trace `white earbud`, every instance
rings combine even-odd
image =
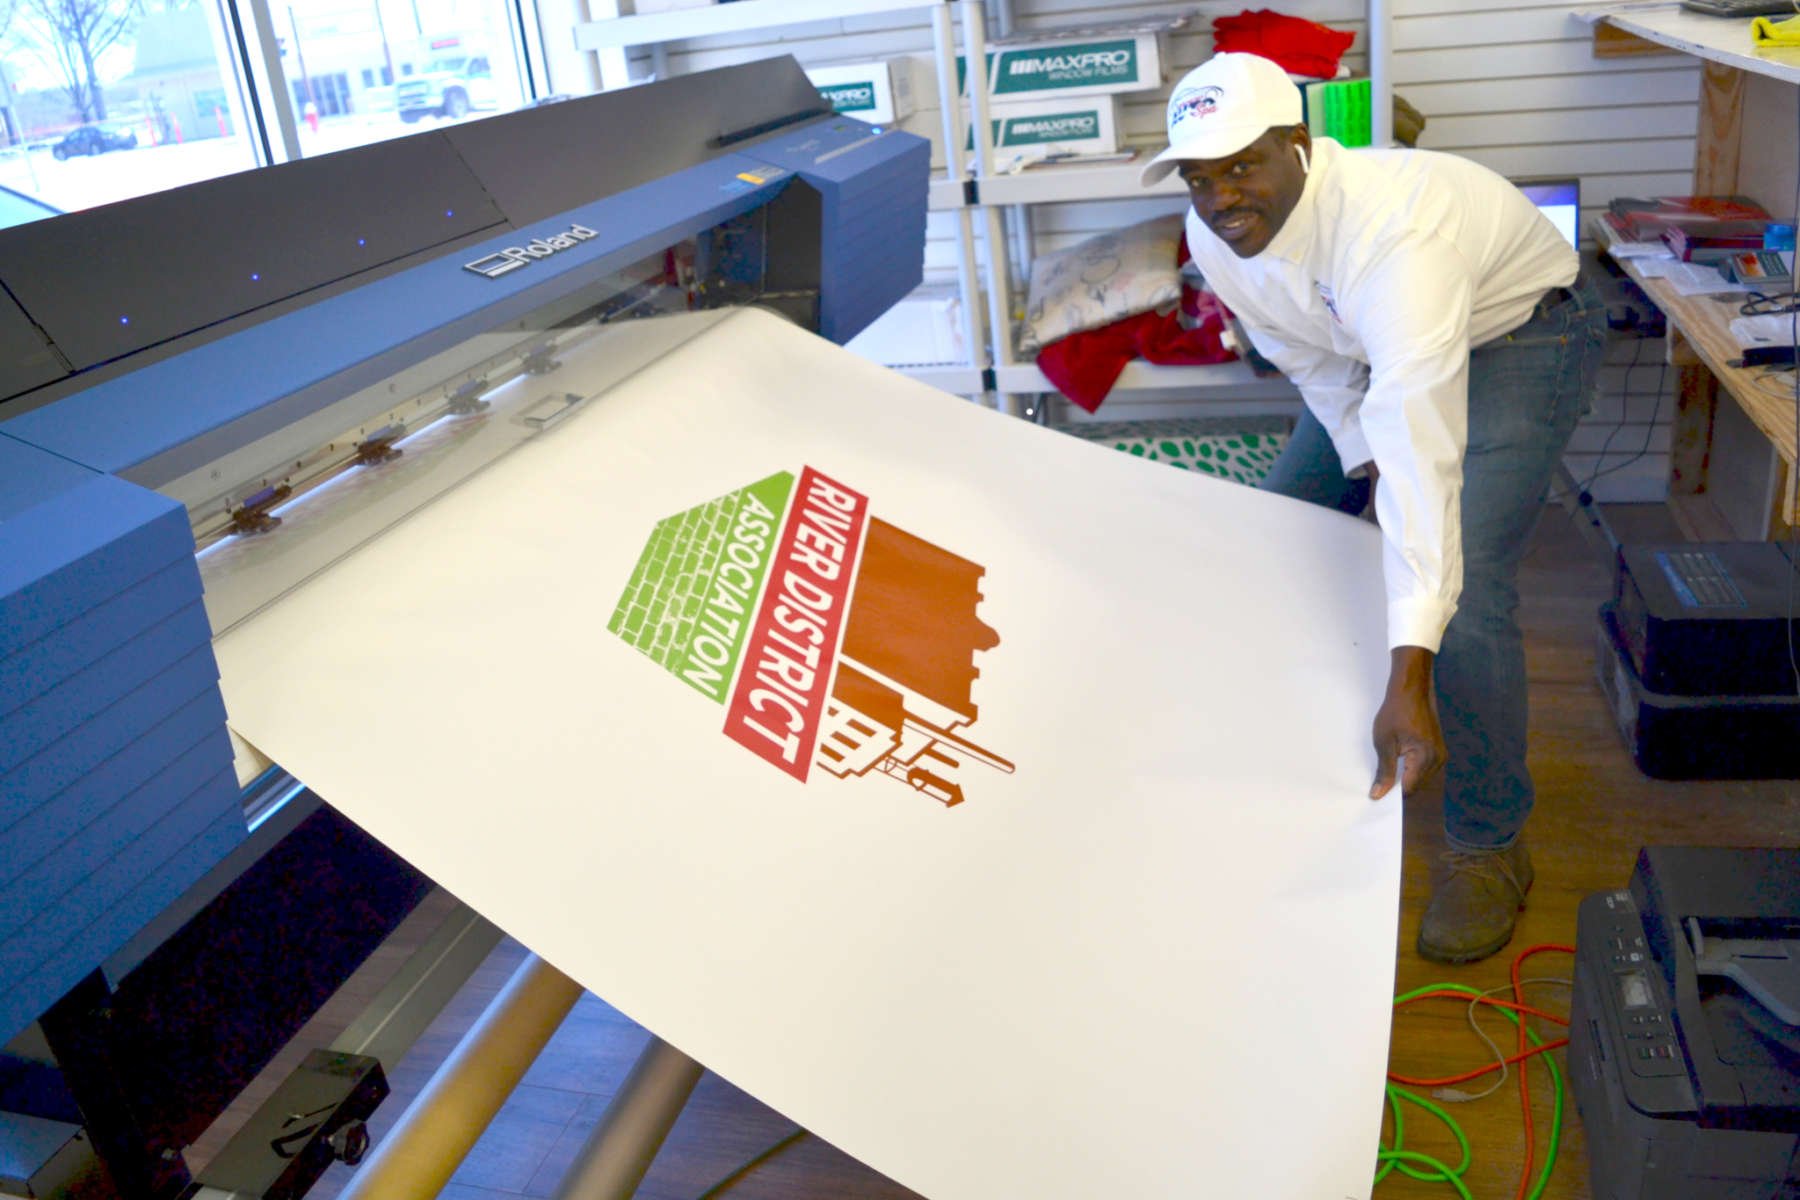
[[[1305,146],[1296,146],[1295,148],[1300,160],[1303,174],[1308,174],[1310,171],[1310,163]]]

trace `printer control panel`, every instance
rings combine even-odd
[[[1619,1033],[1626,1067],[1639,1077],[1686,1076],[1686,1067],[1677,1044],[1671,1005],[1646,943],[1641,918],[1630,892],[1621,890],[1603,895],[1604,908],[1592,914],[1595,919],[1589,927],[1603,951],[1592,960],[1605,970],[1605,987]]]

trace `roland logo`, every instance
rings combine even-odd
[[[819,90],[838,112],[871,110],[877,107],[874,86],[868,83],[847,83],[820,86]]]
[[[492,279],[529,265],[533,260],[547,258],[560,251],[572,248],[599,235],[594,231],[578,224],[564,232],[541,238],[536,238],[522,247],[510,247],[463,265],[464,269]]]

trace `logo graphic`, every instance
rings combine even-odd
[[[1094,140],[1100,136],[1100,117],[1094,110],[1040,116],[1009,118],[1004,123],[996,118],[990,121],[994,145],[1002,147],[1039,144],[1071,140]],[[971,126],[966,147],[973,150],[973,131]]]
[[[815,768],[840,778],[885,775],[951,807],[964,801],[963,771],[976,763],[1011,774],[1015,766],[965,737],[979,715],[969,693],[980,671],[973,656],[999,644],[998,634],[976,616],[984,568],[871,515],[867,497],[807,466],[798,480],[784,471],[657,523],[607,628],[697,692],[726,708],[725,736],[803,783]]]
[[[875,87],[869,83],[852,83],[819,85],[818,90],[837,112],[849,112],[874,109],[876,105]]]
[[[1038,47],[1002,52],[994,90],[996,94],[1063,88],[1136,83],[1139,75],[1136,40],[1081,44],[1064,48]]]
[[[532,260],[545,258],[599,236],[596,232],[577,224],[572,226],[567,232],[533,240],[525,247],[508,248],[464,265],[465,269],[489,278],[496,278],[528,265]]]
[[[1180,91],[1171,98],[1168,116],[1168,123],[1171,130],[1187,121],[1200,119],[1215,114],[1224,97],[1223,89],[1213,85],[1205,85]]]
[[[1328,312],[1334,321],[1339,324],[1343,324],[1343,320],[1335,304],[1335,296],[1332,288],[1323,282],[1316,282],[1315,286],[1320,294]]]

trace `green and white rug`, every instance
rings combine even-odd
[[[1254,486],[1268,473],[1287,442],[1292,421],[1283,417],[1220,417],[1064,424],[1061,431],[1146,459]]]

